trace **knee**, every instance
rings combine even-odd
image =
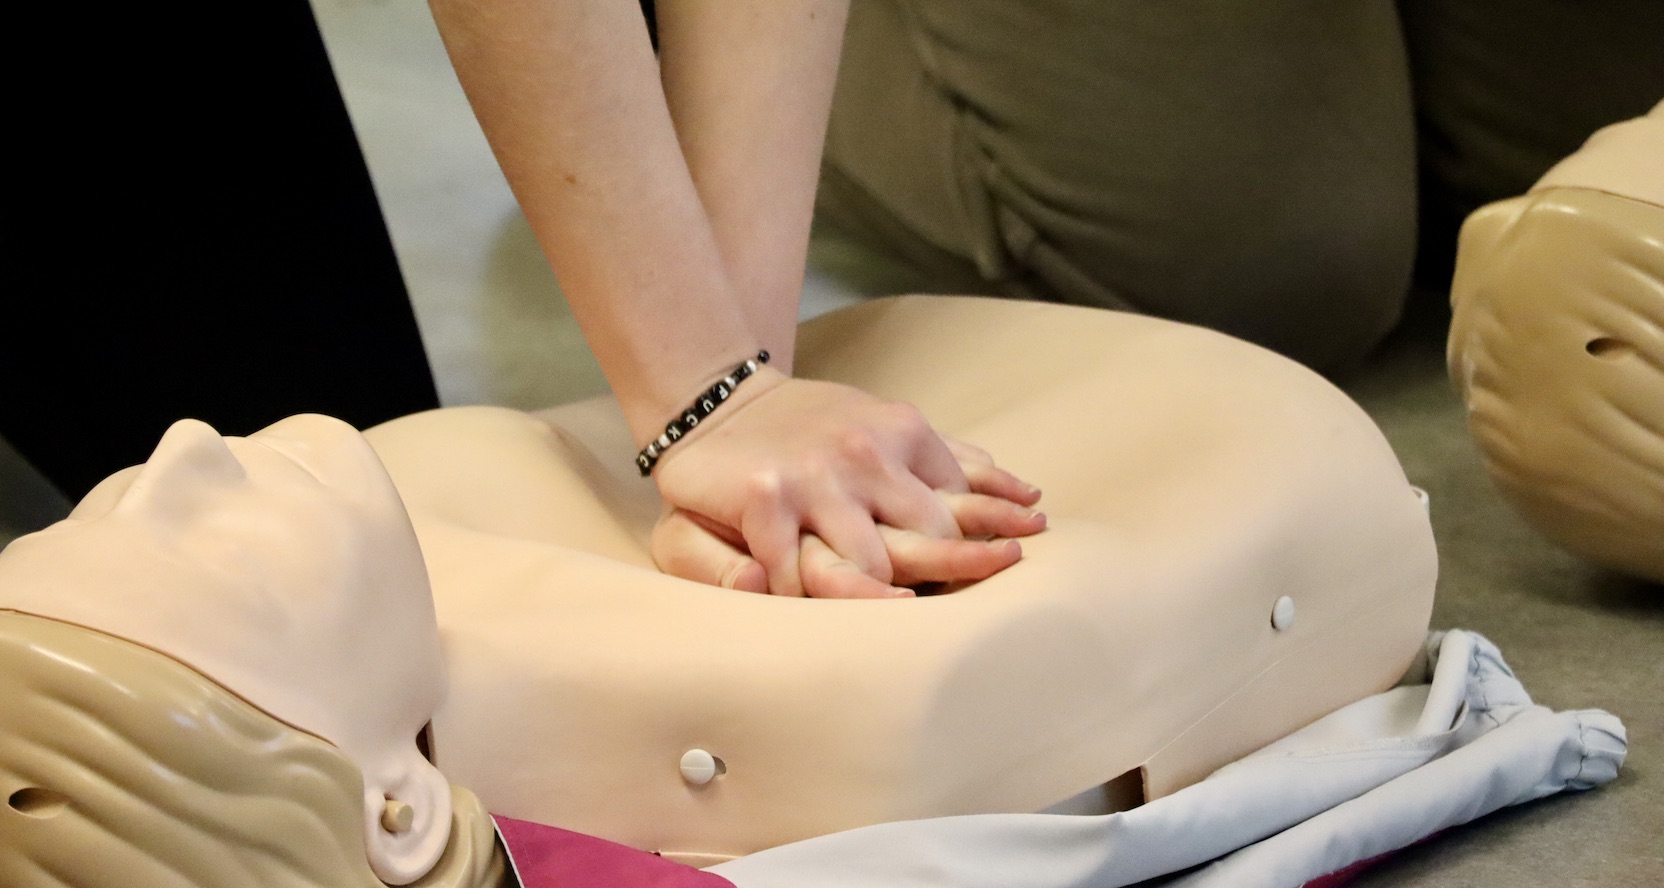
[[[1280,206],[1251,206],[1232,213],[1210,213],[1175,238],[1174,272],[1169,287],[1156,282],[1134,300],[1146,310],[1220,330],[1256,342],[1321,370],[1359,361],[1396,325],[1408,293],[1415,251],[1415,200],[1411,176],[1398,183],[1373,183],[1376,187],[1310,187],[1305,194],[1285,195]]]
[[[1402,169],[1354,170],[1345,175],[1315,176],[1290,169],[1284,177],[1208,188],[1173,200],[1171,208],[1153,208],[1134,229],[1108,220],[1061,235],[1043,231],[1030,240],[1022,265],[1025,284],[1050,299],[1137,311],[1216,329],[1258,343],[1321,370],[1360,360],[1393,328],[1401,313],[1409,288],[1415,248],[1415,197],[1413,172],[1406,163]]]

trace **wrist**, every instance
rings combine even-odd
[[[675,344],[637,352],[617,380],[605,363],[603,368],[624,415],[631,438],[638,450],[663,433],[667,422],[676,416],[715,381],[723,377],[739,363],[756,355],[761,346],[749,337],[734,337],[721,346],[700,347],[694,354],[686,354]]]
[[[738,398],[741,387],[754,378],[767,373],[771,354],[766,350],[759,350],[756,354],[736,363],[671,416],[661,431],[644,441],[638,440],[641,445],[636,457],[637,468],[642,477],[648,477],[661,457],[674,446],[694,434]],[[771,379],[780,375],[775,373],[767,376]],[[732,407],[736,410],[740,404],[734,403]]]
[[[700,449],[703,439],[721,437],[731,433],[728,427],[745,413],[756,403],[787,384],[795,382],[793,378],[779,372],[769,365],[764,365],[742,386],[738,388],[721,409],[716,411],[692,431],[684,435],[682,439],[658,460],[650,478],[656,484],[662,483],[666,472],[673,464]]]

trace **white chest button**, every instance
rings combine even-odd
[[[1293,626],[1296,614],[1295,602],[1289,596],[1282,596],[1275,602],[1272,610],[1271,621],[1273,628],[1279,631],[1285,631]]]
[[[705,785],[726,770],[721,760],[703,749],[691,749],[682,756],[679,767],[683,778],[691,785]]]

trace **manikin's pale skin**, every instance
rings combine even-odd
[[[913,297],[866,304],[805,325],[799,339],[799,372],[918,405],[937,429],[989,443],[1004,464],[1047,487],[1051,527],[1028,540],[1022,563],[950,594],[898,601],[810,601],[735,594],[655,572],[647,545],[658,503],[629,467],[607,459],[629,434],[610,400],[567,405],[536,417],[485,407],[417,414],[368,431],[412,514],[430,572],[454,690],[434,720],[432,749],[441,768],[501,814],[555,823],[687,859],[731,855],[860,824],[953,813],[1039,810],[1142,768],[1145,795],[1164,795],[1338,706],[1394,683],[1426,631],[1436,566],[1426,511],[1373,424],[1340,392],[1297,364],[1214,332],[1130,315],[997,300]],[[705,784],[690,781],[677,766],[693,750],[720,759],[727,772]],[[1285,595],[1298,617],[1277,629],[1272,612]]]
[[[629,433],[612,401],[582,402],[535,416],[488,407],[415,414],[360,435],[323,417],[297,417],[247,439],[220,439],[200,423],[175,426],[148,465],[114,476],[61,525],[20,540],[0,556],[0,607],[99,630],[174,656],[272,714],[339,746],[368,776],[362,822],[374,871],[390,884],[409,880],[444,833],[443,781],[415,753],[416,730],[431,717],[430,752],[447,779],[474,790],[492,812],[567,827],[699,863],[819,834],[878,821],[984,811],[1093,810],[1168,793],[1346,703],[1394,684],[1416,652],[1428,624],[1436,562],[1425,507],[1372,422],[1346,397],[1308,370],[1263,350],[1195,327],[1094,310],[992,300],[915,297],[873,303],[814,321],[800,337],[800,371],[917,404],[939,428],[989,441],[1009,464],[1048,485],[1053,520],[1015,567],[943,594],[889,601],[822,601],[749,594],[668,576],[653,568],[647,542],[659,510],[650,486],[609,455]],[[410,826],[394,832],[384,794],[414,807]]]

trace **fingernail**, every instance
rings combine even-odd
[[[1026,486],[1026,493],[1031,496],[1040,494],[1041,490],[1036,486],[1031,484]]]
[[[1003,540],[992,540],[986,544],[1000,553],[999,554],[1010,557],[1020,557],[1021,553],[1021,546],[1016,540],[1007,539]]]
[[[890,597],[895,598],[912,598],[916,597],[916,593],[912,589],[904,587],[891,587],[890,593]]]

